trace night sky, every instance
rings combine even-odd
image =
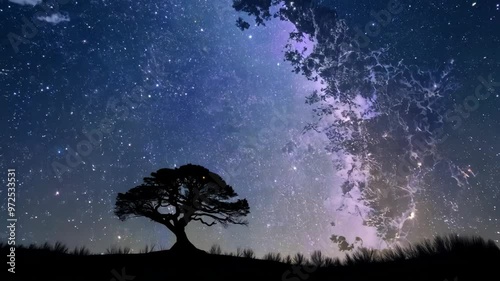
[[[384,247],[453,232],[478,235],[500,242],[500,1],[401,1],[401,8],[386,25],[375,22],[371,13],[387,9],[389,1],[323,1],[317,4],[337,11],[337,35],[371,27],[380,29],[358,53],[350,73],[315,82],[293,72],[292,64],[284,59],[284,50],[294,23],[274,19],[261,26],[254,25],[253,18],[232,9],[232,1],[169,1],[87,1],[5,0],[0,3],[0,75],[1,91],[0,168],[5,186],[8,168],[17,169],[18,244],[64,241],[69,247],[84,246],[99,254],[112,246],[130,247],[136,252],[153,243],[169,249],[176,237],[166,228],[143,217],[122,222],[112,214],[117,193],[136,186],[153,171],[192,163],[202,165],[221,175],[250,206],[249,226],[209,227],[194,222],[188,225],[188,238],[204,251],[217,242],[224,251],[235,251],[237,246],[253,248],[258,256],[271,251],[286,253],[321,251],[334,255],[339,249],[330,239],[332,234],[345,236],[351,243],[360,236],[363,246]],[[335,87],[354,93],[352,100],[327,99],[313,105],[305,102],[312,91]],[[410,157],[414,164],[402,181],[396,179],[397,156]],[[332,123],[345,142],[355,135],[364,142],[350,151],[333,139]],[[235,24],[240,16],[253,25],[243,32]],[[417,147],[413,139],[428,132],[426,147]],[[350,105],[355,107],[356,123],[341,112]],[[335,107],[327,117],[315,114],[318,107]],[[293,46],[312,50],[315,39]],[[0,219],[6,219],[6,200],[2,199]],[[94,133],[101,128],[108,128],[101,138]],[[480,84],[483,99],[474,98]],[[303,130],[309,124],[316,124],[315,130]],[[1,198],[6,198],[6,188],[0,189]],[[5,241],[7,233],[1,232],[0,239]],[[80,150],[78,159],[73,152]]]

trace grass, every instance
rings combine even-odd
[[[106,254],[113,254],[111,255],[119,254],[121,255],[126,254],[130,254],[131,252],[131,248],[127,247],[120,247],[112,246],[106,250]]]
[[[84,246],[80,247],[75,247],[73,251],[71,253],[72,255],[81,256],[87,256],[91,254],[90,250],[88,249]]]
[[[18,270],[28,276],[33,273],[33,279],[23,278],[19,280],[52,280],[56,281],[79,280],[109,281],[113,276],[113,269],[122,274],[125,267],[127,276],[143,276],[147,280],[165,280],[165,276],[178,280],[295,280],[307,273],[308,281],[321,280],[419,280],[450,281],[459,276],[459,280],[491,280],[487,276],[496,274],[497,265],[500,260],[500,250],[493,241],[486,241],[477,237],[460,237],[455,234],[426,240],[406,247],[397,246],[383,250],[377,250],[362,248],[352,251],[343,260],[329,257],[317,250],[306,256],[301,253],[284,256],[273,251],[257,259],[253,249],[238,248],[235,252],[223,252],[220,246],[216,244],[212,246],[207,255],[191,254],[182,257],[170,251],[163,251],[154,245],[145,247],[135,255],[129,247],[110,247],[104,255],[93,254],[85,247],[77,247],[72,250],[62,243],[34,245],[16,247],[16,257],[20,264],[31,270]],[[2,255],[11,247],[0,241],[0,248]],[[52,269],[52,264],[57,264],[61,270],[54,273]],[[75,272],[83,275],[75,276]]]
[[[253,250],[249,248],[245,249],[243,249],[242,253],[242,257],[253,259],[255,258],[255,254]]]
[[[417,244],[404,247],[397,245],[390,249],[378,250],[364,248],[360,248],[352,253],[346,255],[343,265],[367,264],[389,262],[399,262],[407,260],[422,260],[434,258],[440,258],[457,259],[469,255],[480,253],[488,252],[492,253],[500,251],[496,244],[491,240],[487,241],[479,237],[461,237],[458,235],[453,234],[446,236],[438,236],[432,239],[426,239]]]
[[[66,245],[61,242],[57,242],[53,245],[47,242],[43,243],[45,244],[37,245],[33,243],[27,246],[21,245],[16,246],[16,250],[27,250],[39,252],[47,252],[55,254],[65,254],[81,256],[91,255],[90,251],[86,246],[76,247],[71,251],[69,249]],[[0,249],[10,248],[9,244],[0,241]]]
[[[282,262],[282,258],[280,253],[274,253],[270,252],[272,253],[268,253],[263,256],[263,260],[266,260],[278,262]]]
[[[223,254],[222,253],[222,251],[219,245],[217,244],[213,244],[209,251],[210,254],[219,255]]]
[[[479,237],[462,237],[453,234],[446,236],[439,236],[432,239],[426,239],[417,244],[404,247],[397,245],[392,248],[381,250],[377,250],[364,248],[360,248],[346,255],[344,259],[327,257],[321,251],[317,250],[312,252],[309,259],[302,253],[298,253],[284,257],[279,253],[271,252],[266,254],[261,258],[264,260],[296,265],[313,265],[319,267],[348,266],[392,262],[400,262],[408,260],[423,260],[437,258],[457,259],[470,255],[488,252],[493,253],[499,253],[500,250],[492,240],[487,241]],[[16,249],[23,250],[80,256],[86,256],[91,255],[90,250],[84,246],[75,248],[71,250],[61,242],[57,242],[52,245],[47,242],[41,245],[31,244],[27,247],[22,245],[16,247]],[[215,244],[209,249],[208,253],[214,255],[221,255],[251,259],[257,259],[253,250],[249,248],[237,248],[236,252],[223,252],[219,244]],[[132,254],[131,247],[122,247],[112,246],[104,252],[109,255],[117,255]],[[139,253],[145,254],[155,252],[156,244],[151,246],[147,245]],[[5,243],[0,241],[0,249],[9,248],[11,247]]]
[[[156,245],[153,244],[152,246],[146,245],[144,249],[139,252],[141,253],[149,253],[153,252]]]
[[[299,253],[296,253],[293,258],[293,263],[296,265],[303,265],[307,263],[307,259],[306,258],[303,254]]]
[[[325,265],[325,261],[326,257],[323,255],[321,251],[317,250],[312,252],[310,259],[311,263],[316,266],[321,267]]]

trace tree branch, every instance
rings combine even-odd
[[[206,226],[211,226],[216,224],[216,221],[214,221],[210,223],[205,222],[202,218],[193,218],[193,220],[198,221],[199,221],[203,224],[208,225]]]

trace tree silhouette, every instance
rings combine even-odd
[[[144,178],[144,182],[140,185],[131,189],[125,193],[118,193],[114,211],[120,220],[124,221],[131,217],[146,217],[165,226],[176,235],[176,241],[171,250],[179,249],[183,250],[197,249],[188,239],[185,230],[186,225],[192,221],[198,221],[205,225],[210,226],[219,223],[225,227],[229,224],[247,225],[249,223],[241,218],[250,213],[247,199],[235,199],[238,195],[220,176],[199,165],[188,164],[178,168],[172,169],[164,168],[152,173],[150,177]]]

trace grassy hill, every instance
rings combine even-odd
[[[94,281],[103,280],[107,281],[174,280],[281,280],[285,281],[318,280],[432,280],[440,281],[491,280],[500,280],[500,250],[493,241],[486,241],[478,237],[466,238],[451,235],[424,241],[410,247],[379,251],[366,249],[359,249],[342,260],[326,258],[319,252],[314,252],[309,259],[300,254],[283,258],[278,254],[266,254],[263,259],[256,259],[250,250],[225,255],[217,254],[221,251],[183,253],[168,251],[160,251],[130,255],[127,250],[113,250],[104,255],[93,255],[83,248],[70,251],[62,244],[22,247],[16,249],[16,274],[6,274],[6,269],[2,273],[0,280],[19,280],[76,281],[85,280]],[[8,253],[8,247],[2,243],[1,251],[4,258]]]

